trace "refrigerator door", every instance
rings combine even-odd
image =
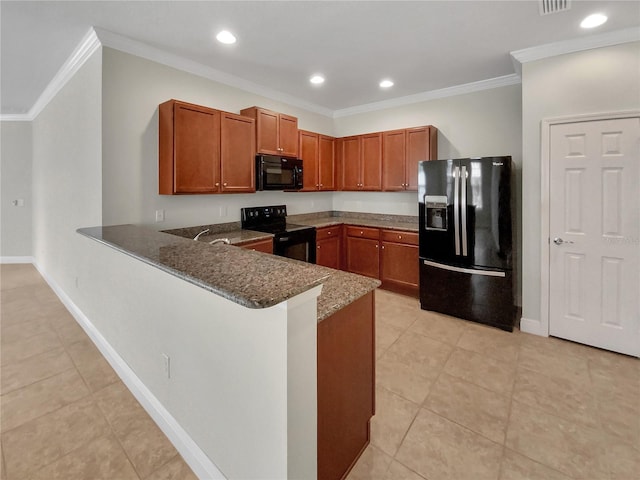
[[[514,322],[513,291],[512,274],[510,270],[481,269],[458,267],[420,259],[420,300],[422,309],[443,313],[472,321],[489,325],[508,331],[512,331]]]
[[[453,176],[459,172],[459,162],[454,160],[419,161],[418,178],[419,214],[420,256],[441,262],[455,262],[461,248],[459,232],[459,209],[455,210],[454,205],[459,197],[459,186],[458,178]]]
[[[511,269],[512,237],[511,198],[511,157],[485,157],[460,160],[461,189],[460,194],[460,228],[462,261],[456,262],[461,264],[493,269]]]

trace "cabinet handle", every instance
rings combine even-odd
[[[331,235],[333,233],[331,231],[327,231],[327,235]]]
[[[317,245],[317,249],[320,249],[320,245]]]
[[[402,239],[402,236],[400,235],[398,235],[398,239]]]
[[[323,184],[320,184],[320,187],[323,187]]]
[[[363,231],[360,231],[360,235],[363,235]]]
[[[222,184],[224,185],[222,186],[225,186],[226,188],[227,184],[226,182]]]
[[[317,184],[314,186],[318,187],[321,185]]]
[[[215,185],[217,187],[221,184],[218,182],[216,182]]]
[[[375,248],[378,249],[378,244],[377,245],[376,243]]]
[[[384,245],[380,248],[384,249],[386,247]]]

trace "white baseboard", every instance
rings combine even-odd
[[[0,259],[0,264],[34,264],[34,257],[30,256],[2,256]]]
[[[529,319],[522,316],[520,323],[520,330],[523,332],[546,337],[548,336],[548,333],[544,331],[542,324],[540,320]]]
[[[35,261],[35,267],[90,338],[127,387],[175,447],[198,478],[202,480],[226,480],[226,478],[162,404],[136,375],[127,364],[65,292],[46,273]]]

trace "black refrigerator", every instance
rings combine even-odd
[[[426,161],[420,162],[418,172],[420,284],[420,301],[422,309],[438,312],[512,331],[515,311],[513,293],[512,254],[512,239],[511,156],[500,156]]]

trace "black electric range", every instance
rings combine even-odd
[[[241,225],[243,229],[251,230],[274,234],[274,254],[311,263],[316,263],[316,232],[315,227],[288,223],[286,220],[287,212],[285,204],[275,206],[247,207],[241,209]]]

